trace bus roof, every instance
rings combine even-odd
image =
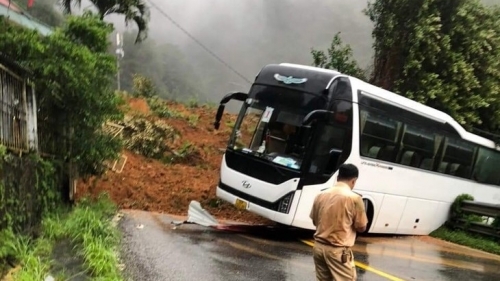
[[[286,63],[281,63],[278,65],[289,67],[293,67],[300,68],[305,70],[309,70],[317,72],[321,72],[323,73],[330,74],[333,76],[343,74],[335,70],[328,69],[311,66],[302,65],[298,64]]]
[[[304,66],[289,64],[268,64],[262,68],[255,78],[254,83],[269,86],[278,86],[316,94],[324,94],[326,89],[327,89],[335,76],[340,75],[340,73],[335,71],[311,68]]]
[[[494,141],[466,131],[456,120],[449,115],[443,112],[423,104],[384,89],[361,80],[355,77],[346,75],[350,80],[354,87],[360,90],[367,92],[370,96],[378,99],[406,109],[413,112],[424,116],[428,118],[438,120],[444,123],[450,124],[458,133],[463,139],[489,148],[494,148],[498,149]],[[287,63],[281,63],[282,66],[293,67],[305,70],[309,70],[315,72],[319,72],[331,74],[332,76],[341,75],[345,75],[337,71],[311,66]]]

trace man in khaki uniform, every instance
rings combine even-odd
[[[316,271],[316,277],[318,281],[334,280],[338,281],[345,280],[356,280],[357,276],[354,261],[354,257],[351,248],[354,244],[356,237],[356,231],[361,232],[365,231],[368,222],[363,202],[361,196],[352,191],[358,177],[359,172],[356,166],[349,164],[345,164],[340,167],[337,182],[333,187],[323,191],[317,195],[314,201],[310,216],[313,222],[316,227],[316,231],[314,235],[315,243],[313,254]]]

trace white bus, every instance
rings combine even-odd
[[[221,163],[220,178],[216,193],[219,198],[278,223],[308,229],[315,229],[309,216],[314,198],[320,191],[332,186],[336,182],[337,168],[343,163],[351,163],[359,167],[360,175],[354,190],[363,196],[369,221],[367,232],[373,233],[427,235],[447,221],[451,203],[462,193],[472,194],[478,202],[500,203],[500,153],[493,141],[468,132],[447,114],[362,81],[335,71],[300,65],[283,63],[266,65],[258,74],[248,94],[239,92],[226,95],[221,101],[214,125],[218,128],[225,104],[232,99],[243,103]]]

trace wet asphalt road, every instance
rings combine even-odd
[[[187,224],[173,229],[172,221],[182,219],[161,214],[138,211],[123,211],[124,215],[119,225],[123,232],[123,242],[122,257],[126,267],[125,271],[131,280],[139,281],[198,280],[208,281],[213,280],[315,280],[314,268],[309,241],[299,241],[311,236],[311,232],[269,232],[258,234],[246,234],[226,232],[196,225]],[[500,257],[443,242],[413,237],[360,237],[354,249],[355,257],[358,262],[358,280],[500,280]]]

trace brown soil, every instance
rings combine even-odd
[[[129,106],[131,111],[144,114],[146,115],[150,114],[149,106],[147,102],[143,99],[135,98],[131,98],[128,100],[128,104]]]
[[[186,215],[190,201],[195,200],[199,201],[204,208],[217,218],[252,223],[270,223],[269,221],[245,211],[239,211],[231,205],[216,199],[215,192],[216,185],[219,179],[219,169],[223,152],[229,138],[230,130],[226,125],[224,121],[234,121],[236,117],[229,114],[224,114],[219,130],[213,130],[216,109],[205,107],[188,108],[182,104],[169,101],[167,103],[169,110],[177,112],[189,117],[195,115],[199,117],[196,125],[189,124],[188,118],[170,118],[165,120],[180,133],[181,137],[172,144],[179,149],[187,141],[195,145],[199,160],[195,166],[191,163],[181,164],[167,164],[135,154],[129,151],[123,151],[128,158],[125,167],[121,173],[110,171],[100,178],[93,178],[86,181],[80,180],[77,186],[77,199],[89,194],[93,197],[105,190],[122,209],[137,209],[141,210],[163,212],[175,215]],[[148,119],[156,118],[149,110],[147,103],[143,100],[134,98],[128,100],[129,110],[127,114],[149,115]]]

